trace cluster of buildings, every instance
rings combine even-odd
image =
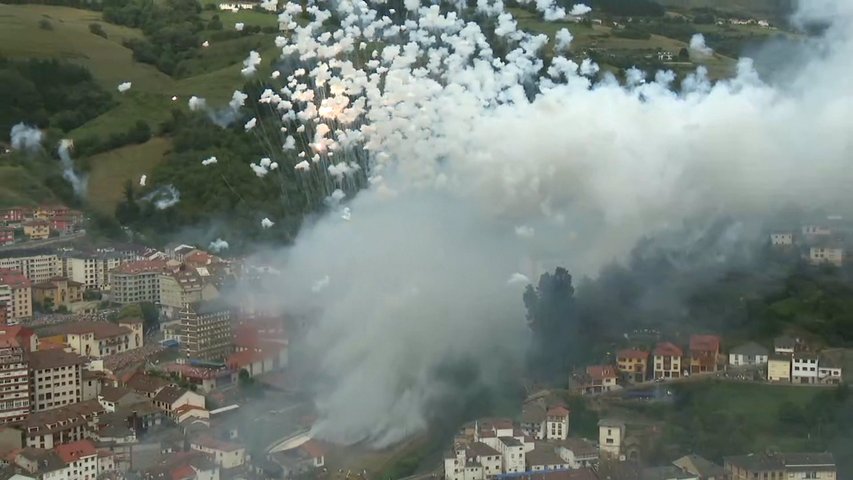
[[[572,374],[569,381],[570,391],[581,394],[597,394],[616,390],[627,384],[676,379],[693,375],[712,374],[725,371],[734,372],[752,370],[770,382],[788,382],[804,384],[838,385],[843,381],[844,350],[831,349],[818,352],[812,351],[804,341],[787,336],[775,338],[773,351],[755,342],[749,342],[730,349],[727,355],[722,352],[720,336],[712,335],[691,335],[686,350],[671,342],[660,342],[651,350],[636,348],[624,349],[616,352],[616,364],[592,365]]]
[[[835,480],[836,468],[833,456],[828,453],[791,453],[765,452],[725,458],[722,466],[695,454],[686,455],[667,465],[645,467],[641,461],[643,448],[659,434],[653,427],[634,425],[615,419],[599,420],[597,441],[572,436],[570,430],[570,412],[554,393],[542,391],[526,399],[519,419],[483,419],[464,425],[444,457],[444,475],[447,480],[523,479],[535,480],[784,480]]]
[[[33,318],[35,310],[44,312],[83,313],[95,311],[102,300],[119,305],[149,302],[157,305],[166,318],[173,319],[186,304],[216,299],[225,285],[237,275],[237,267],[232,263],[190,246],[183,245],[161,252],[148,248],[132,245],[117,245],[100,248],[47,248],[14,250],[0,253],[0,317],[8,324],[25,323]]]
[[[43,240],[49,238],[54,232],[59,235],[66,235],[81,229],[84,219],[82,212],[74,210],[62,205],[44,205],[36,207],[12,207],[0,211],[0,246],[6,245],[25,240]]]
[[[823,224],[804,224],[797,230],[777,230],[769,234],[770,245],[777,250],[786,251],[799,251],[803,258],[813,265],[832,265],[840,268],[845,263],[846,247],[846,239],[849,228],[843,222],[843,218],[836,216],[829,216]]]
[[[586,367],[583,371],[575,372],[570,376],[570,390],[583,394],[602,393],[618,389],[621,383],[638,383],[653,380],[668,380],[696,374],[714,373],[724,367],[725,359],[721,350],[721,338],[715,335],[691,335],[687,352],[679,346],[671,342],[659,342],[653,350],[635,349],[626,349],[616,352],[616,365],[594,365]]]
[[[227,416],[240,409],[236,404],[211,410],[204,395],[236,384],[241,370],[255,376],[281,369],[286,364],[287,340],[282,319],[258,319],[233,316],[218,304],[192,310],[193,320],[184,319],[187,335],[195,337],[183,347],[184,359],[152,368],[146,356],[134,356],[145,350],[142,319],[127,319],[115,321],[76,321],[39,328],[38,332],[23,325],[0,326],[0,479],[12,474],[29,478],[51,480],[123,478],[129,470],[146,478],[208,479],[233,478],[255,467],[272,471],[274,476],[261,472],[261,478],[281,478],[281,465],[260,459],[260,466],[251,466],[243,443],[235,438]],[[323,465],[323,456],[311,449],[314,442],[285,453],[291,465],[314,468]],[[210,361],[195,360],[209,353]],[[135,359],[129,366],[123,358]],[[209,349],[221,345],[215,354]],[[224,319],[227,326],[217,324]]]

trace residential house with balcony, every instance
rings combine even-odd
[[[818,354],[809,352],[795,352],[792,357],[791,370],[791,379],[792,383],[809,384],[817,383],[819,378],[818,365]]]
[[[682,365],[683,351],[677,346],[669,342],[660,342],[653,351],[654,379],[662,379],[679,378],[682,374]]]
[[[717,371],[721,355],[721,341],[719,336],[713,335],[691,335],[689,342],[690,368],[690,374],[696,374],[713,373]]]
[[[644,382],[648,377],[648,368],[649,352],[641,350],[631,349],[628,349],[617,352],[617,365],[619,372],[623,374],[630,382]]]

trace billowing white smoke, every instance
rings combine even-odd
[[[576,16],[574,17],[586,15],[587,13],[591,12],[592,9],[588,6],[584,4],[575,4],[569,13],[570,16]]]
[[[555,48],[557,52],[565,52],[569,50],[573,37],[569,30],[565,28],[561,28],[555,35]]]
[[[166,185],[159,187],[142,198],[144,199],[142,200],[150,202],[159,210],[163,210],[171,207],[180,202],[180,192],[172,185]]]
[[[188,102],[188,106],[191,111],[195,111],[204,110],[207,108],[205,99],[200,97],[195,96],[191,96]]]
[[[258,65],[260,65],[262,59],[259,53],[255,51],[251,51],[249,57],[246,58],[243,63],[244,67],[241,71],[242,76],[252,76],[256,73]]]
[[[278,21],[293,34],[276,42],[288,59],[306,68],[282,72],[282,98],[275,107],[287,122],[300,122],[294,133],[308,148],[294,156],[275,151],[269,155],[306,175],[330,170],[314,165],[357,160],[356,153],[369,155],[368,190],[330,204],[336,211],[303,230],[293,247],[282,252],[273,303],[289,310],[319,311],[306,340],[321,370],[318,435],[340,441],[368,440],[383,446],[425,428],[430,401],[447,395],[433,373],[447,358],[462,358],[479,366],[483,381],[503,374],[495,359],[519,362],[527,340],[521,298],[523,277],[533,280],[559,263],[576,275],[595,274],[604,263],[619,259],[644,235],[705,214],[766,212],[768,206],[788,203],[847,204],[853,172],[849,167],[853,98],[839,79],[853,74],[851,33],[853,2],[809,1],[812,14],[832,12],[829,51],[781,88],[762,83],[748,59],[740,60],[736,78],[711,85],[703,68],[686,78],[677,94],[673,89],[674,73],[629,71],[625,80],[606,75],[596,84],[589,78],[599,70],[595,63],[556,56],[534,99],[524,90],[543,68],[538,53],[545,39],[518,31],[514,19],[490,3],[478,8],[496,15],[497,35],[510,46],[505,59],[495,58],[479,27],[431,7],[421,7],[402,35],[400,26],[378,18],[365,2],[337,1],[344,34],[328,36],[319,29],[329,12],[310,6],[315,21],[302,28],[292,19],[300,6],[287,6]],[[343,58],[378,38],[388,44],[361,69]],[[346,180],[329,174],[327,180],[336,188]],[[274,223],[264,217],[262,228]]]
[[[11,147],[16,150],[26,150],[31,151],[39,149],[41,146],[43,135],[42,131],[37,128],[29,126],[23,123],[19,123],[12,126],[10,133]]]
[[[72,186],[75,195],[81,198],[85,197],[87,185],[87,176],[76,171],[74,167],[74,163],[69,152],[73,147],[73,141],[69,139],[61,139],[57,151],[60,158],[60,162],[63,170],[63,176]]]
[[[691,37],[689,45],[689,49],[696,54],[700,56],[711,56],[713,53],[713,49],[712,49],[706,45],[705,39],[704,35],[700,33],[696,33]]]

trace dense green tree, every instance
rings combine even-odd
[[[523,299],[527,314],[528,323],[532,331],[532,342],[528,358],[530,371],[534,377],[543,380],[552,380],[562,375],[569,369],[572,356],[571,342],[576,331],[577,322],[572,277],[566,269],[558,266],[553,274],[547,273],[542,275],[536,288],[529,284],[524,293]]]

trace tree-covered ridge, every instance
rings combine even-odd
[[[249,164],[269,155],[254,137],[245,133],[242,128],[224,128],[214,125],[204,114],[189,114],[175,109],[172,120],[161,126],[162,131],[171,135],[173,148],[164,161],[149,176],[145,187],[130,183],[125,186],[125,200],[117,207],[116,216],[120,223],[152,238],[163,239],[172,234],[195,228],[203,236],[221,237],[228,240],[233,250],[256,241],[286,243],[293,238],[304,216],[315,209],[319,200],[311,197],[302,186],[296,172],[291,168],[282,168],[262,178],[253,172]],[[146,200],[152,193],[171,184],[180,194],[180,202],[168,208],[159,209],[150,201]],[[272,228],[263,229],[260,224],[262,218],[270,218],[275,224]],[[201,161],[216,156],[216,163],[204,166]]]
[[[63,61],[34,59],[22,60],[11,60],[0,57],[0,106],[0,130],[3,138],[8,138],[11,127],[21,121],[42,128],[55,128],[66,132],[76,128],[108,110],[115,104],[111,95],[98,85],[86,68]]]
[[[163,2],[156,2],[152,0],[104,0],[103,5],[103,20],[116,24],[141,29],[147,37],[126,42],[126,46],[134,52],[134,59],[140,62],[151,64],[167,74],[176,74],[180,63],[193,57],[201,43],[198,34],[204,27],[204,23],[200,16],[201,6],[196,0],[167,0]]]

